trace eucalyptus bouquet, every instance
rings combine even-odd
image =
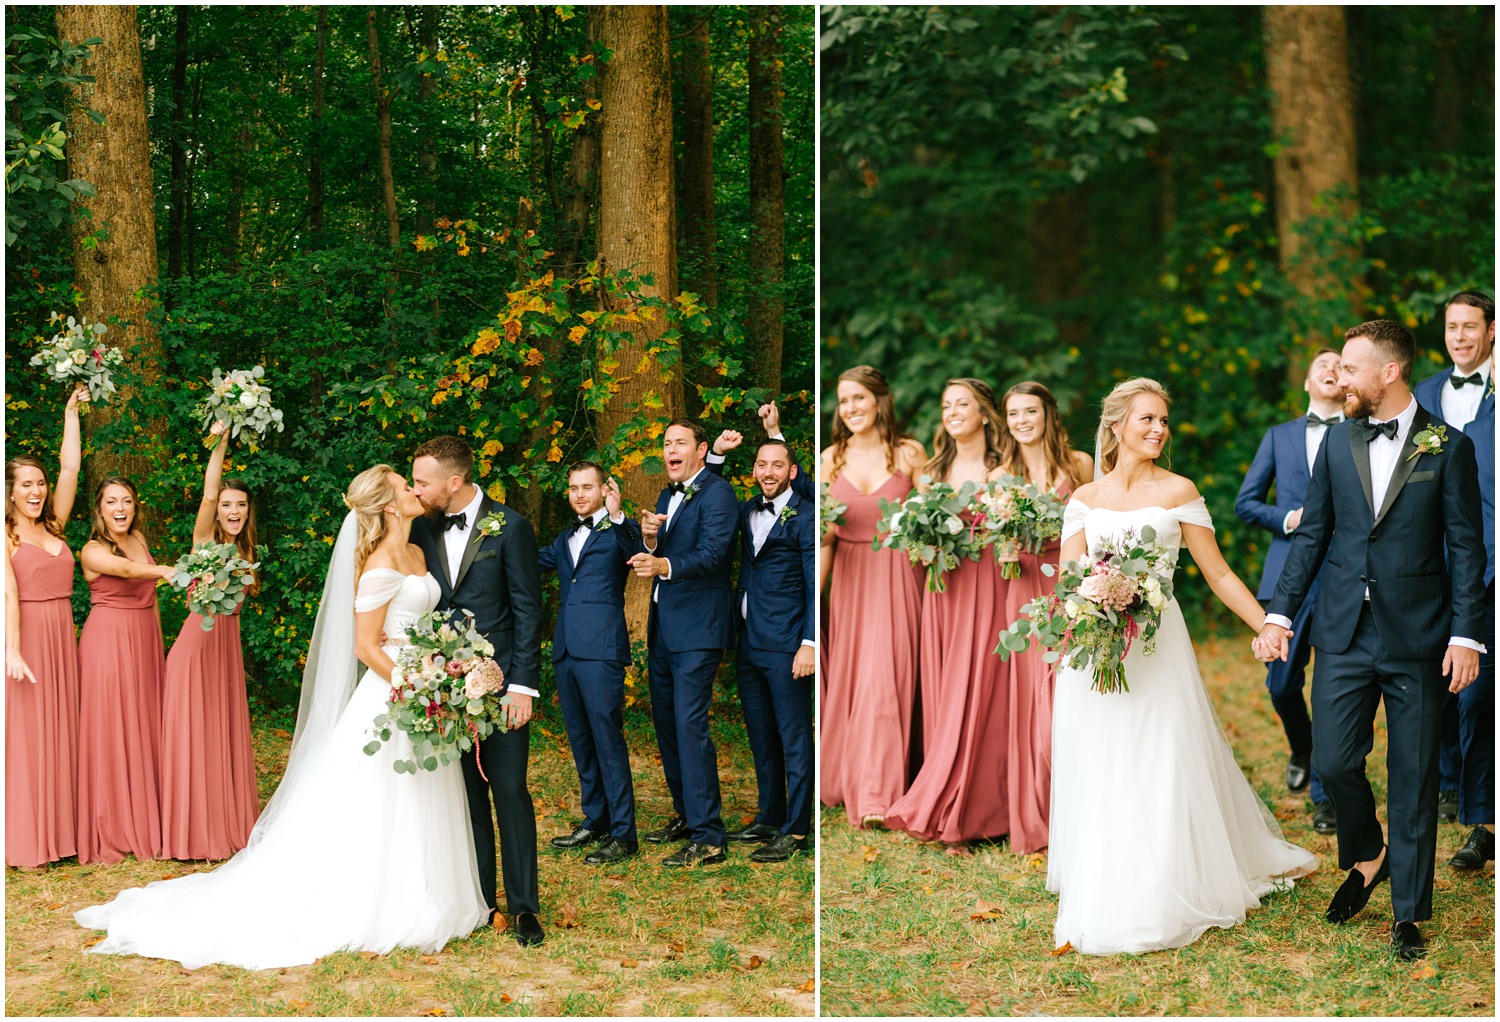
[[[848,509],[846,504],[841,502],[831,494],[830,483],[820,483],[820,508],[821,536],[826,536],[833,528],[845,524],[845,515]]]
[[[957,489],[946,483],[933,483],[930,476],[923,475],[918,482],[927,488],[916,490],[899,503],[883,499],[878,503],[882,516],[877,526],[873,549],[889,548],[904,551],[913,565],[920,564],[926,567],[926,585],[929,592],[946,591],[944,574],[964,559],[977,560],[987,542],[979,526],[981,518],[973,514],[967,521],[963,515],[969,510],[979,486],[972,482],[965,482]]]
[[[1049,542],[1057,540],[1061,534],[1064,506],[1062,498],[1054,491],[1044,489],[1018,476],[1004,475],[980,488],[978,495],[978,504],[985,517],[984,527],[994,546],[997,559],[1006,546],[1014,544],[1026,552],[1038,555]],[[1021,577],[1021,567],[1018,561],[1001,560],[1001,578],[1013,579]]]
[[[103,346],[100,339],[108,327],[104,322],[90,323],[85,316],[77,320],[72,316],[63,317],[57,313],[52,313],[49,324],[65,323],[64,329],[42,344],[40,351],[31,357],[29,365],[42,367],[48,377],[59,382],[84,384],[87,388],[90,403],[102,401],[117,391],[111,371],[123,364],[124,357],[120,349]]]
[[[202,630],[211,631],[215,617],[232,615],[242,603],[249,588],[255,584],[255,572],[260,566],[259,562],[251,563],[240,557],[238,548],[233,544],[209,543],[199,544],[176,561],[174,575],[158,584],[168,584],[185,592],[188,610],[202,615]]]
[[[1022,617],[1001,632],[995,653],[1003,659],[1028,649],[1032,637],[1046,649],[1043,660],[1093,672],[1092,688],[1104,694],[1128,690],[1123,661],[1135,643],[1140,641],[1147,656],[1153,652],[1163,609],[1173,597],[1174,556],[1156,542],[1156,531],[1147,525],[1138,532],[1130,529],[1106,541],[1077,561],[1065,562],[1053,593],[1040,596],[1021,607]],[[1051,575],[1050,564],[1042,569]]]
[[[282,412],[272,405],[270,387],[263,382],[264,367],[257,365],[248,370],[236,370],[226,373],[216,367],[211,380],[209,393],[196,409],[197,414],[203,417],[205,428],[211,430],[216,422],[223,426],[204,439],[204,447],[211,449],[219,443],[219,434],[226,430],[236,439],[242,431],[249,431],[251,451],[257,448],[257,440],[270,430],[283,431]]]

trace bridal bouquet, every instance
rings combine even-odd
[[[443,612],[431,612],[416,620],[407,635],[408,644],[397,649],[386,712],[373,719],[376,738],[363,747],[366,754],[375,755],[396,730],[408,734],[413,744],[413,756],[395,761],[394,767],[397,773],[416,773],[418,769],[432,771],[456,761],[493,732],[506,730],[503,707],[511,701],[503,673],[493,658],[494,648],[474,627],[473,614],[465,611],[465,624],[457,627]]]
[[[1131,529],[1105,542],[1081,559],[1064,563],[1053,593],[1041,595],[1021,608],[1023,616],[1001,632],[996,652],[1003,660],[1028,648],[1032,636],[1046,649],[1043,660],[1093,672],[1092,688],[1104,694],[1128,690],[1123,663],[1135,641],[1143,642],[1146,655],[1153,653],[1162,610],[1173,597],[1174,557],[1156,542],[1156,531],[1148,526],[1137,532]]]
[[[216,422],[223,426],[205,438],[204,445],[211,450],[219,441],[219,434],[226,430],[236,439],[244,429],[249,431],[251,451],[256,449],[256,440],[273,428],[278,432],[283,431],[282,412],[272,405],[270,387],[260,381],[264,376],[264,367],[257,365],[248,370],[236,370],[226,373],[216,367],[213,374],[209,394],[196,408],[197,414],[204,417],[204,427],[211,430]]]
[[[845,515],[848,509],[846,504],[841,502],[831,494],[830,483],[820,483],[820,506],[821,536],[826,536],[833,528],[845,524]]]
[[[104,347],[99,339],[108,327],[102,322],[90,323],[85,317],[80,320],[52,313],[49,323],[64,322],[66,328],[42,344],[41,350],[30,359],[29,365],[41,366],[48,377],[59,382],[83,383],[88,389],[90,402],[99,402],[117,391],[110,371],[120,366],[125,359],[120,349]]]
[[[213,628],[215,616],[231,616],[244,600],[247,591],[255,582],[254,571],[260,567],[259,562],[251,563],[241,558],[235,544],[203,543],[176,561],[174,575],[158,584],[171,586],[186,592],[188,611],[202,614],[202,627],[206,632]]]
[[[1006,475],[980,488],[977,502],[985,517],[984,527],[998,559],[1004,547],[1015,544],[1027,553],[1038,554],[1050,542],[1057,540],[1061,534],[1064,503],[1054,491],[1044,489],[1020,477]],[[1012,579],[1022,577],[1019,561],[1001,561],[1001,578]]]
[[[946,591],[944,574],[957,566],[961,559],[978,560],[981,551],[988,543],[979,527],[981,519],[973,516],[968,522],[962,516],[970,507],[978,488],[974,482],[965,482],[956,490],[948,484],[930,482],[930,477],[923,475],[919,481],[927,490],[916,490],[899,503],[881,499],[879,506],[882,516],[877,526],[873,549],[889,548],[904,551],[913,565],[922,564],[927,568],[926,585],[929,592]]]

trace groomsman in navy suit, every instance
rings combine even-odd
[[[1414,390],[1419,403],[1473,440],[1478,464],[1480,503],[1474,510],[1482,522],[1486,559],[1482,603],[1486,616],[1483,636],[1488,652],[1481,657],[1479,679],[1459,693],[1449,694],[1444,710],[1445,731],[1442,752],[1440,814],[1473,827],[1465,845],[1450,860],[1449,866],[1460,871],[1477,871],[1494,858],[1495,750],[1494,655],[1494,558],[1495,390],[1492,360],[1495,334],[1494,303],[1491,297],[1472,290],[1453,295],[1444,310],[1445,344],[1454,365],[1419,383]]]
[[[552,838],[551,846],[567,850],[604,842],[584,859],[589,864],[613,863],[635,854],[638,849],[629,751],[623,731],[624,678],[630,655],[624,593],[629,574],[628,558],[641,551],[640,527],[622,514],[619,486],[594,462],[580,461],[569,467],[568,499],[576,520],[538,553],[541,569],[559,574],[560,596],[552,650],[558,695],[580,783],[583,820],[570,834]]]
[[[756,820],[729,839],[767,842],[750,855],[757,862],[783,862],[797,851],[808,852],[813,800],[815,759],[812,724],[815,651],[816,505],[799,497],[790,484],[799,474],[789,447],[782,440],[769,440],[760,446],[753,471],[761,493],[740,505],[739,527],[741,563],[738,591],[737,684],[756,770],[758,797]]]
[[[744,436],[736,430],[725,430],[715,439],[711,452],[707,455],[706,462],[710,470],[722,476],[727,453],[741,446]],[[757,411],[769,441],[786,442],[779,423],[779,411],[774,400],[759,407]],[[816,500],[816,486],[810,475],[802,472],[793,454],[792,466],[797,469],[791,479],[791,488],[804,501]]]
[[[1263,437],[1234,504],[1239,519],[1270,531],[1272,538],[1265,560],[1258,597],[1264,607],[1273,595],[1303,513],[1303,504],[1317,451],[1329,427],[1342,421],[1344,394],[1338,383],[1340,354],[1329,347],[1315,353],[1303,386],[1310,398],[1307,415],[1271,427]],[[1304,697],[1305,673],[1312,648],[1308,637],[1319,590],[1316,578],[1293,621],[1290,653],[1287,661],[1273,660],[1267,664],[1267,685],[1273,706],[1282,722],[1291,750],[1285,778],[1288,789],[1295,792],[1311,786],[1315,831],[1329,835],[1336,832],[1336,812],[1311,764],[1312,726]],[[1266,502],[1273,484],[1276,492],[1274,504]]]
[[[727,858],[716,750],[708,727],[715,672],[734,638],[733,595],[730,578],[738,505],[732,485],[705,467],[709,441],[702,424],[680,417],[670,422],[663,435],[663,459],[671,484],[660,492],[656,512],[642,511],[643,551],[630,559],[636,574],[653,581],[648,626],[650,689],[654,726],[675,814],[665,827],[642,836],[651,843],[687,840],[682,848],[662,861],[667,867],[721,863]]]

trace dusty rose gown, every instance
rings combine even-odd
[[[154,578],[128,579],[103,574],[91,582],[92,608],[78,641],[82,702],[79,730],[79,862],[115,863],[128,853],[138,859],[157,858],[161,852],[161,813],[158,794],[161,745],[162,690],[165,665]]]
[[[174,859],[225,859],[244,847],[260,810],[256,781],[240,635],[239,612],[215,619],[213,630],[204,632],[199,613],[189,614],[167,658],[163,694],[161,780],[162,856]]]
[[[997,838],[1009,832],[1007,773],[1010,698],[1008,668],[993,652],[1003,621],[1007,584],[992,553],[986,550],[978,561],[964,561],[946,575],[946,592],[926,594],[922,610],[920,636],[920,669],[923,733],[923,763],[909,790],[886,814],[887,827],[904,830],[922,839],[953,843],[977,838]]]
[[[835,553],[827,609],[819,751],[821,801],[828,806],[844,804],[849,821],[858,827],[867,816],[882,816],[907,788],[917,670],[917,640],[922,601],[921,574],[901,552],[871,549],[881,499],[900,501],[912,490],[912,480],[898,471],[867,496],[841,476],[832,483],[830,492],[846,505],[845,523],[834,530]]]
[[[77,736],[79,708],[78,658],[71,604],[75,559],[66,545],[55,556],[30,543],[21,543],[11,559],[20,601],[19,622],[21,653],[38,681],[6,679],[5,838],[7,867],[33,868],[77,853],[76,807]]]
[[[1027,652],[1011,656],[1007,664],[1009,700],[1008,760],[1006,778],[1010,817],[1010,847],[1019,854],[1041,851],[1047,848],[1051,785],[1052,710],[1054,670],[1042,660],[1042,650],[1033,643]],[[1038,554],[1021,553],[1021,578],[1007,581],[1002,622],[1007,625],[1019,619],[1021,606],[1055,587],[1056,577],[1043,574],[1039,567],[1044,563],[1057,564],[1061,543],[1053,541]],[[1071,488],[1065,482],[1057,491],[1065,498],[1070,496]]]

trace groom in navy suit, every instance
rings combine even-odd
[[[1495,335],[1494,302],[1489,296],[1474,290],[1453,295],[1444,308],[1445,345],[1454,365],[1416,385],[1416,400],[1469,437],[1475,444],[1479,477],[1480,505],[1471,509],[1482,525],[1485,548],[1485,568],[1481,601],[1487,615],[1481,639],[1490,651],[1482,656],[1479,679],[1460,693],[1449,695],[1445,705],[1444,738],[1441,756],[1441,788],[1456,805],[1444,809],[1472,829],[1465,844],[1448,863],[1460,871],[1477,871],[1494,858],[1495,746],[1494,661],[1494,490],[1495,392],[1492,359]]]
[[[1391,940],[1400,958],[1413,961],[1426,953],[1418,922],[1430,919],[1437,829],[1438,759],[1444,690],[1460,691],[1476,680],[1485,612],[1479,603],[1486,555],[1474,509],[1479,502],[1473,443],[1416,402],[1409,389],[1415,346],[1409,330],[1395,321],[1377,320],[1349,329],[1341,358],[1340,383],[1346,393],[1346,421],[1330,428],[1317,456],[1298,528],[1263,628],[1252,645],[1260,659],[1288,658],[1289,627],[1321,567],[1323,579],[1310,638],[1316,649],[1312,713],[1316,767],[1336,806],[1340,868],[1350,871],[1325,914],[1330,922],[1343,923],[1363,909],[1378,883],[1390,878],[1394,924]],[[1377,705],[1384,700],[1388,730],[1388,847],[1365,770]]]
[[[662,861],[667,866],[702,865],[726,861],[725,839],[716,750],[708,728],[714,678],[724,652],[733,642],[733,602],[730,575],[738,506],[732,485],[704,467],[709,444],[704,426],[692,419],[672,419],[663,435],[663,459],[671,484],[659,494],[656,512],[642,511],[642,535],[645,551],[630,559],[636,574],[653,582],[648,626],[650,689],[654,726],[675,814],[665,827],[643,835],[648,842],[659,843],[688,839],[682,848]]]
[[[624,593],[629,574],[628,559],[641,549],[639,525],[623,516],[619,487],[595,462],[581,461],[568,468],[568,499],[576,520],[538,553],[541,570],[557,572],[560,586],[559,605],[552,650],[559,699],[579,779],[584,820],[569,834],[551,839],[552,847],[568,849],[604,842],[584,859],[589,864],[614,863],[638,852],[629,751],[623,731],[624,678],[630,655]]]
[[[1257,595],[1263,606],[1271,599],[1303,514],[1303,503],[1317,451],[1329,428],[1343,420],[1343,393],[1338,384],[1340,354],[1329,347],[1315,353],[1303,386],[1310,398],[1307,415],[1271,427],[1263,438],[1236,499],[1235,512],[1243,520],[1272,534]],[[1301,791],[1311,783],[1315,831],[1327,834],[1335,833],[1335,812],[1315,771],[1311,771],[1312,726],[1304,697],[1305,670],[1312,650],[1307,633],[1319,589],[1316,577],[1293,622],[1290,655],[1286,662],[1274,658],[1267,666],[1267,685],[1273,705],[1282,722],[1291,749],[1285,781],[1290,791]],[[1276,492],[1274,504],[1267,501],[1273,484]]]

